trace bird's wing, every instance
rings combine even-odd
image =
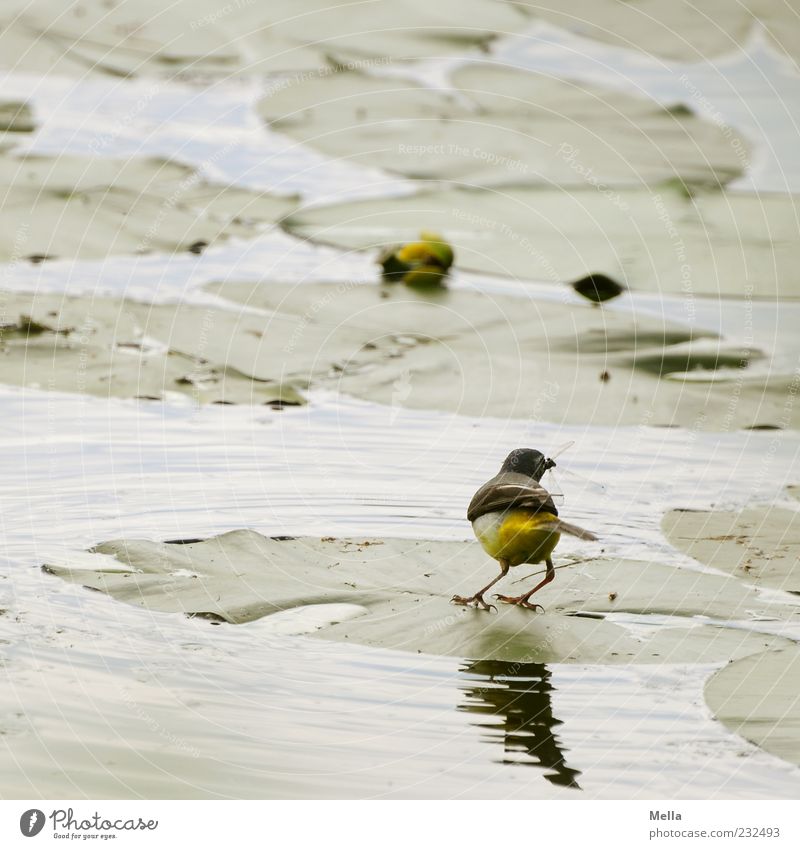
[[[473,496],[468,509],[467,517],[470,522],[488,513],[513,508],[525,508],[536,512],[543,511],[557,516],[558,512],[549,493],[534,479],[525,475],[507,472],[500,474],[482,486]]]

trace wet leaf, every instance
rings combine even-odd
[[[98,569],[87,568],[87,556],[46,565],[47,571],[69,581],[108,593],[119,600],[154,610],[208,616],[239,624],[297,608],[347,604],[364,608],[360,615],[340,624],[319,619],[316,637],[415,652],[530,662],[637,663],[714,662],[788,644],[783,639],[704,625],[690,617],[697,615],[735,618],[752,609],[788,617],[788,608],[758,600],[732,580],[657,564],[597,559],[563,571],[539,598],[549,611],[544,615],[502,605],[496,614],[453,606],[448,601],[455,591],[475,590],[498,570],[476,543],[363,538],[328,540],[313,538],[271,539],[249,530],[238,530],[203,541],[176,545],[139,540],[112,541],[96,546]],[[641,618],[647,632],[629,628],[621,614],[627,613],[634,622]],[[107,568],[110,556],[131,570],[127,574]],[[512,580],[536,569],[523,566],[512,572]],[[647,630],[648,616],[656,623]]]
[[[283,379],[280,363],[273,361],[266,374],[258,338],[252,331],[263,328],[263,317],[187,305],[150,305],[104,298],[65,298],[59,295],[5,295],[5,314],[20,314],[18,322],[0,328],[0,378],[2,382],[110,397],[162,399],[174,392],[189,395],[196,403],[303,404],[304,381]]]
[[[5,199],[0,214],[0,262],[18,259],[20,240],[28,254],[50,257],[92,259],[114,254],[188,250],[194,245],[224,240],[232,236],[253,237],[262,225],[275,223],[295,207],[295,199],[207,183],[196,170],[183,165],[154,159],[121,160],[60,156],[55,158],[30,156],[22,157],[0,157],[0,191]]]
[[[583,37],[670,59],[692,62],[706,62],[712,57],[739,52],[757,29],[763,29],[775,45],[797,61],[800,41],[800,24],[796,10],[791,4],[775,3],[768,0],[743,0],[734,4],[709,0],[699,2],[666,4],[653,0],[638,0],[634,3],[611,0],[570,0],[555,2],[513,0],[516,7],[527,11],[534,18],[548,21]]]
[[[296,236],[349,249],[378,250],[415,238],[420,225],[446,233],[456,252],[460,268],[529,280],[565,282],[591,274],[604,274],[635,290],[682,295],[690,305],[693,296],[776,298],[797,298],[796,269],[800,263],[800,245],[793,230],[798,200],[793,195],[704,192],[689,197],[673,185],[649,189],[633,188],[600,192],[590,187],[568,189],[508,187],[491,191],[456,188],[433,190],[402,198],[361,201],[308,209],[287,217],[284,227]]]
[[[565,81],[495,64],[474,62],[453,72],[454,91],[440,92],[397,77],[380,77],[356,71],[308,77],[282,89],[271,89],[259,106],[261,114],[277,130],[328,154],[416,179],[454,181],[474,185],[558,184],[575,186],[594,185],[600,192],[609,192],[608,185],[633,186],[676,178],[682,184],[721,186],[742,172],[741,150],[734,149],[722,129],[692,114],[676,114],[649,100],[573,81]]]
[[[705,689],[705,698],[715,717],[731,730],[768,752],[791,763],[800,765],[800,699],[798,695],[797,683],[800,678],[800,651],[795,645],[776,651],[767,651],[738,660],[720,669],[708,682]]]
[[[683,424],[708,430],[752,425],[757,416],[783,416],[789,376],[761,374],[744,383],[687,381],[670,372],[668,381],[658,375],[701,363],[706,366],[741,361],[741,352],[721,341],[651,317],[597,309],[592,306],[498,296],[454,289],[417,293],[404,286],[359,286],[248,284],[225,283],[208,287],[217,296],[281,315],[281,322],[270,321],[271,338],[276,344],[288,332],[290,340],[279,355],[288,375],[301,374],[316,384],[386,405],[439,410],[474,416],[489,415],[605,425],[634,424]],[[614,372],[613,381],[597,380],[604,371]],[[731,414],[727,411],[735,391],[737,402]],[[748,358],[756,360],[760,353],[751,350]],[[792,423],[800,414],[792,410]]]
[[[221,3],[217,0],[178,0],[167,5],[155,0],[109,4],[103,0],[86,0],[66,10],[55,0],[29,0],[4,3],[0,22],[0,64],[9,69],[83,78],[88,72],[121,77],[146,76],[200,78],[282,73],[327,74],[340,63],[397,60],[452,54],[484,48],[496,31],[514,31],[526,21],[523,13],[508,4],[481,0],[425,4],[409,0],[396,0],[391,3],[362,3],[349,15],[326,0]],[[458,23],[465,19],[470,23],[465,27]]]
[[[672,510],[663,518],[662,527],[670,543],[688,555],[708,565],[721,570],[757,587],[767,587],[800,593],[800,561],[797,554],[800,549],[800,514],[774,505],[766,505],[759,507],[750,507],[740,511]]]

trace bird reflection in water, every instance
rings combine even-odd
[[[545,769],[545,779],[556,785],[581,789],[576,779],[581,772],[566,765],[566,753],[554,731],[555,727],[563,723],[553,716],[551,697],[551,673],[545,664],[493,661],[469,661],[460,671],[479,678],[467,680],[460,685],[465,697],[459,709],[486,718],[474,723],[484,731],[484,739],[489,742],[502,744],[506,754],[502,763],[539,766]]]

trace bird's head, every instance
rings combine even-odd
[[[546,471],[556,465],[555,461],[546,457],[540,452],[534,449],[520,448],[514,450],[507,456],[501,468],[501,472],[512,472],[527,475],[539,481]]]

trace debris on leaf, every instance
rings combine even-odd
[[[33,117],[33,113],[29,105],[23,102],[0,102],[0,132],[32,132],[36,127]]]
[[[617,297],[625,291],[624,287],[609,277],[603,274],[590,274],[572,283],[572,287],[576,292],[592,302],[598,304]]]
[[[430,288],[442,285],[454,260],[454,252],[452,246],[440,234],[429,231],[421,231],[419,241],[388,248],[379,256],[378,261],[382,267],[384,280],[388,282],[403,282],[415,288]]]

